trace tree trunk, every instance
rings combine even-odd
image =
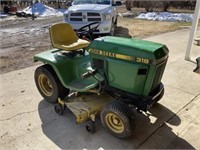
[[[131,0],[127,0],[126,3],[126,9],[130,11],[131,11]]]

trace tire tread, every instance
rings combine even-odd
[[[107,129],[106,130],[115,136],[119,138],[126,138],[130,137],[135,127],[135,117],[133,112],[127,105],[123,103],[118,101],[113,101],[115,102],[111,102],[107,104],[104,108],[101,113],[101,118],[103,126]],[[127,128],[125,129],[126,131],[122,133],[118,134],[117,134],[112,131],[107,127],[105,122],[104,121],[104,114],[108,112],[114,112],[114,113],[124,119],[122,120],[127,124]]]
[[[51,103],[56,103],[58,98],[62,98],[62,99],[66,97],[68,95],[69,91],[69,89],[65,88],[61,83],[52,67],[50,65],[46,64],[44,65],[43,65],[39,67],[35,70],[35,82],[38,89],[38,90],[42,96],[45,100]],[[37,82],[37,77],[42,73],[43,73],[50,78],[50,79],[53,83],[54,84],[55,84],[56,89],[53,94],[53,96],[48,97],[44,95],[40,89],[40,88]]]

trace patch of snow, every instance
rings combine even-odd
[[[12,36],[13,35],[19,35],[23,34],[25,37],[27,34],[28,38],[31,34],[31,36],[38,35],[45,33],[48,33],[49,32],[48,28],[51,24],[47,25],[41,26],[32,26],[25,28],[24,27],[18,28],[14,28],[4,29],[4,28],[0,30],[0,35],[4,34]]]
[[[150,20],[163,21],[173,21],[171,22],[176,21],[191,22],[192,22],[193,18],[193,14],[182,13],[178,13],[162,12],[150,12],[146,13],[142,13],[140,14],[135,18],[144,19]]]
[[[59,9],[57,10],[51,7],[50,7],[38,2],[38,3],[33,4],[33,5],[28,7],[21,11],[24,12],[27,14],[32,14],[33,12],[35,16],[39,16],[43,17],[56,15],[59,16],[63,15],[63,11],[65,10]]]
[[[127,17],[132,18],[133,17],[133,13],[129,11],[128,12],[122,13],[118,13],[118,16],[123,17]]]
[[[64,11],[65,13],[66,9],[59,8],[61,9],[56,9],[57,11],[63,14],[64,14]]]

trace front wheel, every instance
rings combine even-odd
[[[125,104],[121,102],[115,101],[110,103],[109,103],[105,106],[101,112],[101,119],[102,123],[106,130],[115,136],[119,138],[127,138],[131,136],[134,128],[135,128],[135,118],[133,114],[133,111]]]
[[[163,89],[159,96],[156,98],[154,104],[161,100],[164,94],[164,89]]]
[[[61,83],[53,69],[50,65],[45,65],[38,67],[35,71],[35,82],[38,90],[42,96],[45,100],[51,103],[56,103],[59,97],[60,99],[65,98],[69,93],[69,89],[65,88]]]

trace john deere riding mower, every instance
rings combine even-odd
[[[51,41],[54,48],[38,54],[34,56],[34,60],[43,62],[44,64],[36,69],[35,74],[35,83],[40,93],[47,102],[55,103],[55,111],[60,115],[62,115],[65,109],[69,109],[76,117],[76,122],[81,123],[87,121],[86,129],[91,133],[95,131],[95,127],[94,123],[97,115],[100,114],[101,121],[106,130],[115,136],[121,138],[126,138],[131,136],[136,123],[133,111],[133,109],[137,109],[139,111],[147,111],[153,105],[162,98],[164,92],[164,88],[161,80],[164,72],[168,57],[168,48],[164,45],[147,41],[127,38],[108,36],[97,38],[90,42],[83,39],[88,39],[87,37],[91,37],[92,30],[96,29],[97,26],[92,28],[88,24],[89,31],[82,29],[79,35],[84,38],[79,38],[70,25],[65,23],[60,23],[51,26],[50,31]]]

